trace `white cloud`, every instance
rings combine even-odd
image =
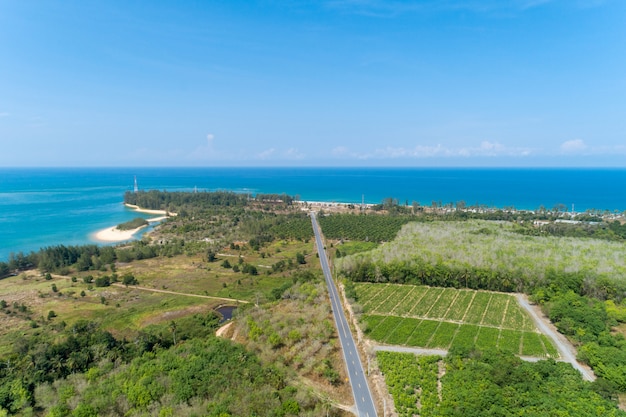
[[[582,139],[576,139],[563,142],[560,146],[560,154],[579,155],[592,155],[596,156],[601,155],[622,155],[626,154],[626,145],[614,145],[610,146],[604,145],[591,146],[586,144]]]
[[[562,143],[560,148],[563,153],[579,153],[584,151],[588,149],[588,147],[583,140],[579,139],[571,140]]]
[[[267,159],[271,157],[275,152],[275,150],[274,148],[270,148],[270,149],[265,150],[258,154],[257,155],[257,159]]]
[[[349,151],[347,147],[343,146],[338,146],[340,147],[336,147],[331,150],[331,154],[336,157],[348,156],[349,155]]]
[[[209,133],[206,137],[206,144],[201,144],[195,149],[189,153],[188,158],[192,160],[205,160],[214,159],[218,156],[218,152],[216,151],[214,146],[215,138],[214,134]]]
[[[300,160],[305,159],[306,155],[300,151],[296,148],[291,148],[284,150],[274,148],[270,148],[260,152],[255,155],[255,159],[266,160]]]
[[[332,149],[333,156],[354,157],[360,159],[387,159],[410,158],[419,159],[461,157],[465,158],[476,157],[497,157],[502,156],[523,157],[531,155],[534,151],[532,148],[512,147],[508,147],[497,142],[483,141],[478,146],[470,147],[446,147],[441,144],[433,145],[417,145],[411,148],[403,147],[393,147],[389,146],[377,149],[370,153],[363,153],[359,154],[350,152],[346,147]]]
[[[305,155],[299,151],[295,148],[291,148],[289,149],[283,153],[283,156],[288,159],[298,159],[296,160],[304,159]]]

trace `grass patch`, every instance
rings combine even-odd
[[[378,247],[378,243],[374,242],[356,241],[348,241],[335,245],[337,251],[341,253],[342,256],[352,255],[357,253],[370,251]]]

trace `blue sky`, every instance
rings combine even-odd
[[[0,166],[543,166],[626,166],[626,2],[622,0],[466,0],[381,1],[377,0],[263,1],[42,1],[0,0]]]

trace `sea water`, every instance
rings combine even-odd
[[[492,207],[512,207],[532,210],[543,206],[548,209],[561,204],[578,212],[590,209],[621,211],[626,210],[626,197],[621,186],[626,181],[626,169],[533,169],[417,168],[37,168],[0,168],[0,260],[7,260],[10,253],[35,251],[42,247],[60,244],[69,245],[96,243],[93,236],[96,231],[139,217],[152,217],[126,208],[122,204],[124,192],[133,190],[135,176],[140,190],[199,191],[228,190],[243,193],[284,193],[309,201],[364,203],[380,203],[383,199],[392,197],[402,204],[417,202],[423,205],[455,203],[462,201],[468,206],[477,204]]]

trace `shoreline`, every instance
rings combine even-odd
[[[129,204],[127,203],[123,203],[125,207],[126,207],[135,211],[143,213],[152,214],[159,214],[167,217],[170,216],[177,216],[177,213],[169,212],[165,210],[160,210],[144,209],[136,205]],[[149,218],[148,221],[150,221]]]
[[[111,243],[128,241],[134,239],[135,234],[136,234],[149,225],[141,226],[137,228],[129,230],[121,230],[115,225],[97,231],[91,235],[92,240],[94,240],[100,243]],[[171,216],[177,216],[177,213],[172,213],[165,210],[158,210],[144,209],[138,206],[126,203],[123,203],[125,207],[137,212],[150,214],[161,215],[157,217],[145,219],[150,223],[160,222]]]
[[[121,242],[133,239],[135,234],[144,228],[148,227],[148,225],[144,225],[137,228],[128,230],[121,230],[114,226],[105,228],[98,231],[93,234],[93,239],[99,242],[106,243],[117,242]],[[145,219],[150,223],[161,222],[159,221],[165,220],[168,216],[155,217],[157,218]]]

